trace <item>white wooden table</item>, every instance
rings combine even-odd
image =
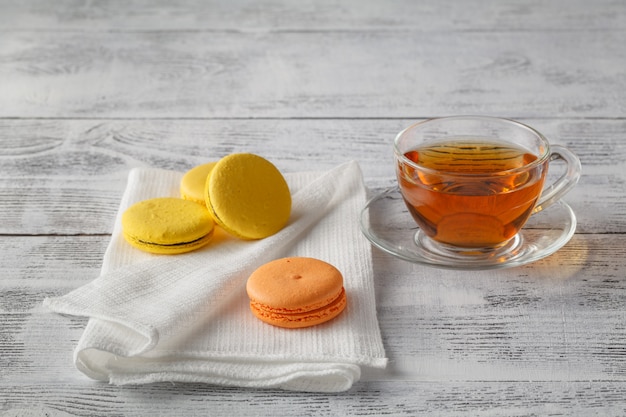
[[[304,1],[273,0],[199,1],[0,1],[0,416],[281,415],[569,416],[626,415],[626,4],[623,0],[482,1],[478,0]],[[50,314],[41,304],[43,297],[63,294],[97,277],[129,169],[142,165],[181,171],[232,152],[245,151],[264,155],[285,172],[329,168],[353,158],[360,163],[371,192],[394,184],[390,145],[397,131],[418,119],[457,114],[481,114],[514,118],[530,124],[580,155],[584,172],[578,187],[565,197],[578,216],[578,229],[572,240],[556,254],[528,266],[495,271],[447,271],[405,262],[374,249],[378,315],[390,364],[384,372],[369,375],[344,394],[316,394],[184,384],[119,387],[91,381],[72,366],[72,351],[87,321]]]

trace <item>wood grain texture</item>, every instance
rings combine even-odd
[[[515,117],[620,117],[626,112],[626,105],[620,92],[626,90],[626,31],[572,31],[549,32],[398,32],[337,31],[246,33],[218,32],[92,32],[10,31],[3,34],[3,47],[0,51],[0,74],[12,82],[3,84],[0,96],[0,117],[113,117],[117,118],[296,117],[332,118],[343,117],[430,117],[453,114],[476,113]]]
[[[626,47],[626,2],[619,0],[472,0],[414,1],[310,0],[156,1],[0,0],[0,417],[29,416],[258,415],[291,416],[421,415],[436,416],[626,416]],[[391,144],[398,131],[422,118],[463,113],[514,117],[538,129],[554,143],[564,144],[580,156],[584,170],[579,185],[565,198],[577,213],[578,225],[574,238],[556,253],[529,266],[496,271],[448,271],[402,262],[373,248],[378,316],[390,364],[385,371],[367,371],[348,393],[318,394],[184,384],[119,387],[91,381],[72,367],[73,349],[87,321],[48,313],[40,304],[45,297],[64,294],[97,277],[130,168],[147,166],[182,171],[233,152],[253,152],[267,157],[285,172],[328,169],[347,160],[358,160],[371,194],[395,184]]]
[[[309,31],[356,30],[379,31],[408,30],[417,31],[492,30],[519,31],[597,30],[623,30],[623,20],[626,14],[621,1],[597,0],[591,5],[583,0],[533,1],[505,0],[461,0],[427,1],[395,0],[387,2],[352,0],[303,0],[295,4],[278,0],[251,1],[247,0],[209,1],[198,0],[173,2],[165,0],[127,2],[122,0],[113,0],[105,2],[86,2],[74,0],[62,0],[51,3],[44,0],[28,0],[17,3],[7,0],[0,2],[5,13],[0,15],[0,27],[6,30],[97,31],[181,31]]]
[[[395,184],[391,144],[397,132],[419,119],[380,120],[376,119],[287,120],[5,120],[0,123],[0,139],[8,145],[0,151],[3,163],[0,167],[0,207],[5,212],[0,234],[105,234],[110,233],[129,170],[134,167],[151,166],[183,172],[192,167],[234,152],[251,152],[266,156],[283,171],[324,170],[354,158],[360,163],[367,187],[375,190]],[[577,212],[580,233],[623,233],[626,229],[626,180],[624,173],[626,146],[620,135],[626,128],[625,120],[588,120],[568,119],[553,121],[542,119],[520,119],[540,130],[554,142],[570,147],[582,159],[583,175],[579,185],[565,198]],[[552,170],[557,174],[562,167],[555,165]]]
[[[4,255],[0,268],[12,278],[0,281],[0,354],[4,374],[12,377],[0,379],[6,410],[35,403],[65,410],[76,415],[143,415],[159,411],[184,416],[201,406],[210,406],[215,415],[226,415],[235,401],[242,415],[253,414],[256,406],[269,407],[275,415],[307,415],[347,415],[428,412],[444,415],[487,412],[491,406],[508,415],[541,415],[549,409],[564,416],[579,412],[621,410],[626,378],[625,296],[626,278],[609,265],[615,265],[615,251],[605,247],[606,236],[584,235],[578,236],[560,252],[531,266],[495,272],[451,273],[404,263],[374,251],[379,318],[386,348],[391,361],[387,370],[370,375],[346,394],[329,396],[188,385],[159,384],[146,387],[114,387],[92,382],[71,367],[72,349],[83,329],[84,319],[54,316],[40,307],[42,297],[59,295],[97,276],[107,237],[29,237],[0,239],[0,248]],[[616,247],[626,248],[624,237],[613,240]],[[195,397],[193,405],[176,402]],[[150,404],[154,396],[161,401]],[[515,408],[520,414],[509,414]]]
[[[623,400],[626,390],[623,384],[608,381],[571,383],[547,382],[458,383],[454,382],[448,384],[409,382],[398,384],[382,381],[365,384],[360,388],[341,395],[307,394],[271,391],[256,391],[221,388],[208,389],[204,386],[159,384],[140,389],[131,387],[122,389],[98,384],[86,384],[79,387],[68,384],[52,386],[26,385],[23,390],[9,389],[10,399],[8,403],[10,409],[33,408],[26,393],[40,391],[39,399],[45,406],[37,408],[53,416],[106,416],[191,415],[208,413],[218,416],[232,415],[233,409],[242,415],[313,416],[352,416],[375,415],[379,416],[420,415],[456,416],[461,415],[503,415],[517,417],[587,415],[623,415],[625,411]],[[19,415],[6,413],[0,416],[5,417]],[[596,392],[603,392],[601,397],[596,396]],[[272,413],[263,413],[270,408]],[[42,413],[25,415],[46,415]]]

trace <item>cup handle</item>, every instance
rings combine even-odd
[[[563,146],[557,145],[551,145],[550,162],[559,159],[565,161],[567,168],[566,172],[552,184],[544,189],[533,211],[535,213],[542,211],[557,201],[573,188],[579,180],[582,169],[580,160],[575,154]]]

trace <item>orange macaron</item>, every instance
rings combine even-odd
[[[261,320],[275,326],[289,328],[301,328],[317,325],[328,321],[339,315],[345,309],[347,302],[346,292],[343,286],[343,277],[340,271],[332,265],[319,259],[304,257],[289,257],[275,260],[263,265],[253,272],[248,279],[246,288],[250,301],[250,307],[253,314]]]

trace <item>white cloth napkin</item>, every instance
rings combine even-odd
[[[288,225],[276,235],[257,241],[244,241],[230,236],[218,228],[212,242],[205,248],[184,255],[154,255],[142,252],[128,245],[122,237],[120,219],[124,210],[135,202],[153,197],[178,196],[181,173],[155,169],[135,169],[130,172],[127,187],[121,202],[110,244],[105,254],[100,277],[62,297],[45,299],[44,304],[57,313],[90,317],[88,323],[75,351],[74,357],[77,368],[90,377],[116,384],[136,384],[162,381],[183,382],[201,382],[233,386],[271,388],[317,392],[347,391],[361,376],[361,367],[384,368],[387,362],[377,321],[370,245],[360,233],[357,216],[365,202],[365,191],[358,163],[349,162],[324,173],[295,173],[286,175],[293,197],[292,216]],[[264,263],[285,256],[311,256],[333,263],[343,274],[348,300],[347,308],[339,317],[324,324],[303,329],[282,329],[261,322],[251,314],[245,284],[250,273]]]

